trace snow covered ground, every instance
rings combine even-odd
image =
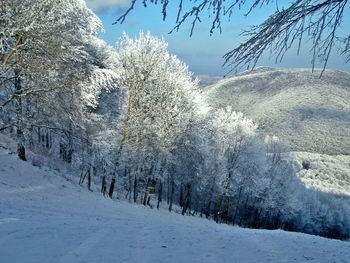
[[[48,262],[52,263],[87,262],[241,262],[350,262],[350,242],[329,239],[298,233],[292,233],[281,231],[252,230],[229,226],[198,218],[170,213],[164,209],[159,211],[144,207],[102,197],[96,190],[92,193],[77,185],[77,179],[66,175],[65,178],[57,172],[31,166],[29,162],[18,161],[15,155],[9,155],[6,150],[0,148],[0,263],[29,263]]]
[[[350,155],[336,155],[332,156],[324,154],[311,153],[303,152],[294,152],[290,154],[293,159],[297,162],[299,167],[296,167],[298,171],[297,175],[304,182],[307,187],[310,187],[323,192],[350,196]],[[302,162],[307,160],[310,164],[310,168],[306,170],[307,169],[302,169]]]

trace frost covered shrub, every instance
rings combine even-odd
[[[303,169],[309,170],[311,167],[311,162],[307,160],[303,160],[302,165]]]

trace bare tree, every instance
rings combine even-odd
[[[344,11],[348,0],[293,0],[288,7],[279,9],[278,5],[278,1],[268,0],[256,0],[250,5],[244,0],[235,0],[231,1],[217,0],[190,0],[188,4],[184,5],[183,0],[179,0],[175,25],[171,32],[178,31],[183,24],[187,22],[191,22],[191,30],[190,35],[192,35],[198,22],[201,22],[204,14],[208,14],[211,21],[210,30],[210,35],[216,30],[222,31],[222,18],[226,17],[230,18],[234,13],[235,9],[248,8],[246,15],[249,15],[254,9],[262,7],[264,5],[276,5],[276,9],[274,13],[267,18],[263,23],[252,27],[242,33],[246,40],[237,47],[228,52],[224,56],[224,62],[223,66],[230,72],[239,70],[244,67],[253,68],[259,60],[264,52],[269,50],[275,58],[277,62],[281,61],[286,52],[292,47],[297,46],[297,53],[299,54],[302,44],[311,40],[312,66],[313,70],[317,62],[323,65],[322,75],[326,67],[332,51],[336,48],[344,58],[346,64],[350,59],[350,34],[342,29]],[[145,7],[150,3],[162,5],[162,9],[163,21],[167,16],[169,0],[160,1],[144,0],[142,2]],[[130,7],[117,19],[115,23],[123,23],[128,15],[134,8],[136,3],[142,0],[132,0]]]

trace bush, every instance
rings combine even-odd
[[[307,160],[303,160],[302,165],[303,169],[308,170],[311,168],[311,162]]]

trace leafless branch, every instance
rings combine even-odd
[[[10,123],[12,124],[8,124],[2,127],[0,127],[0,131],[2,131],[12,127],[15,127],[17,125],[14,123]]]
[[[53,88],[49,88],[37,89],[25,89],[20,93],[15,93],[8,99],[4,102],[2,104],[0,107],[0,109],[2,109],[12,101],[16,98],[19,97],[23,97],[39,93],[42,93],[51,92],[60,88],[55,87]]]
[[[323,65],[322,74],[326,68],[329,59],[335,46],[340,47],[341,53],[345,58],[346,63],[350,61],[350,36],[345,38],[340,36],[339,29],[343,21],[344,9],[347,4],[347,0],[293,0],[289,7],[280,10],[276,3],[276,12],[261,24],[254,26],[242,33],[247,40],[231,51],[227,52],[224,56],[224,62],[223,66],[227,69],[228,73],[242,69],[242,67],[253,68],[265,52],[269,50],[278,62],[282,60],[286,52],[296,45],[297,49],[297,54],[299,54],[302,46],[306,39],[311,40],[312,68],[319,62]],[[253,10],[262,6],[274,3],[272,0],[255,0],[251,5],[245,0],[235,0],[231,1],[217,0],[190,0],[189,8],[184,11],[183,0],[180,0],[177,12],[177,17],[174,28],[170,32],[178,31],[183,24],[190,20],[191,27],[190,36],[193,35],[196,25],[202,21],[202,16],[203,11],[208,11],[211,21],[211,25],[209,29],[210,35],[216,30],[221,31],[222,17],[226,16],[230,18],[234,12],[234,8],[240,9],[245,6],[248,6],[248,12],[244,15],[250,15]],[[146,7],[148,2],[162,5],[163,20],[167,15],[168,1],[141,0]],[[134,7],[137,0],[133,0],[130,7],[115,23],[123,23],[128,15]]]
[[[135,4],[138,1],[136,0],[132,0],[130,7],[127,9],[125,13],[116,20],[117,21],[112,24],[122,23],[124,22],[127,16],[134,8]]]
[[[248,38],[248,40],[224,55],[225,62],[224,65],[230,71],[242,69],[243,65],[253,69],[265,50],[270,49],[272,55],[276,56],[276,61],[280,61],[288,50],[297,42],[298,46],[298,54],[300,51],[301,43],[305,37],[312,39],[312,67],[315,68],[315,64],[319,59],[323,64],[323,73],[327,65],[331,52],[336,40],[337,30],[341,22],[347,0],[329,0],[313,5],[305,5],[305,1],[300,0],[293,3],[289,8],[277,12],[260,25],[256,26],[242,34]],[[306,18],[309,21],[305,22]]]

